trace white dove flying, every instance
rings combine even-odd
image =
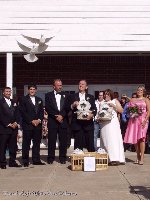
[[[38,44],[41,46],[46,45],[45,43],[47,43],[55,36],[48,38],[44,38],[44,34],[43,36],[42,34],[40,39],[34,38],[27,36],[26,36],[22,34],[22,36],[28,40],[33,43]]]
[[[17,42],[19,46],[23,51],[29,53],[26,55],[24,55],[24,58],[29,62],[35,62],[39,59],[34,55],[38,53],[38,47],[32,46],[34,47],[30,48],[24,45],[17,41]]]
[[[49,38],[44,38],[44,37],[42,34],[40,39],[34,38],[27,36],[26,36],[22,34],[23,37],[27,39],[27,40],[31,42],[39,45],[38,48],[38,53],[41,53],[45,51],[48,47],[48,45],[46,43],[50,41],[54,36]]]

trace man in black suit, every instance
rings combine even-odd
[[[36,96],[35,97],[37,90],[37,86],[35,85],[29,85],[28,88],[28,95],[25,96],[21,98],[20,103],[20,111],[22,119],[23,138],[22,151],[22,159],[24,167],[28,167],[29,165],[29,153],[31,141],[31,139],[33,143],[32,152],[32,160],[34,165],[43,165],[46,163],[42,163],[40,159],[40,146],[42,134],[42,121],[44,116],[44,112],[42,99]]]
[[[19,114],[18,110],[17,105],[11,98],[10,100],[11,94],[11,88],[9,87],[5,87],[3,90],[3,97],[4,98],[0,99],[0,168],[2,169],[6,169],[6,155],[5,157],[7,146],[9,150],[9,167],[21,167],[21,165],[18,165],[15,160],[16,160],[17,141],[18,126],[19,120],[20,122]]]
[[[59,159],[61,164],[65,164],[66,163],[67,143],[67,130],[68,124],[67,115],[67,111],[65,108],[66,95],[63,91],[62,93],[62,81],[59,79],[55,79],[53,83],[53,87],[54,89],[53,91],[46,94],[45,97],[45,107],[46,111],[48,114],[48,155],[47,162],[48,164],[52,164],[55,159],[55,153],[57,136],[58,134],[59,142]]]
[[[79,92],[74,94],[70,99],[71,108],[73,112],[71,125],[74,136],[75,141],[74,145],[74,149],[78,148],[82,150],[83,150],[84,144],[85,143],[88,151],[91,152],[95,151],[94,146],[94,125],[93,118],[96,114],[97,108],[96,108],[94,96],[91,95],[87,93],[86,92],[88,88],[87,81],[85,80],[80,80],[79,85]],[[79,105],[79,101],[82,101],[80,100],[85,100],[89,102],[91,104],[91,108],[90,109],[91,113],[88,113],[87,118],[86,120],[77,119],[77,115],[76,110],[77,112],[77,106]]]

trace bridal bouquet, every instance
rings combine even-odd
[[[142,106],[140,106],[135,103],[130,103],[127,108],[127,112],[128,112],[130,117],[133,118],[139,117],[141,114],[142,116],[143,110]]]
[[[100,107],[100,111],[98,113],[98,121],[111,121],[113,116],[112,110],[113,111],[112,107],[111,107],[106,103],[108,102],[104,102]]]
[[[79,105],[77,107],[77,111],[74,113],[77,113],[77,119],[83,120],[87,120],[86,119],[89,113],[91,113],[90,109],[91,107],[91,105],[88,101],[84,100],[80,100],[82,101],[79,101]]]

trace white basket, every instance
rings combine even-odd
[[[85,111],[79,111],[75,112],[77,113],[77,119],[80,120],[87,120],[88,113],[89,114],[93,112],[91,111],[87,111],[89,112]]]
[[[99,114],[98,119],[98,121],[111,121],[113,116],[112,113],[107,113],[109,112],[105,113],[104,112],[104,116],[103,113]]]

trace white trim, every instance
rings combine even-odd
[[[12,90],[13,86],[13,58],[12,53],[7,53],[7,60],[6,64],[7,62],[6,67],[6,86],[11,88]]]

